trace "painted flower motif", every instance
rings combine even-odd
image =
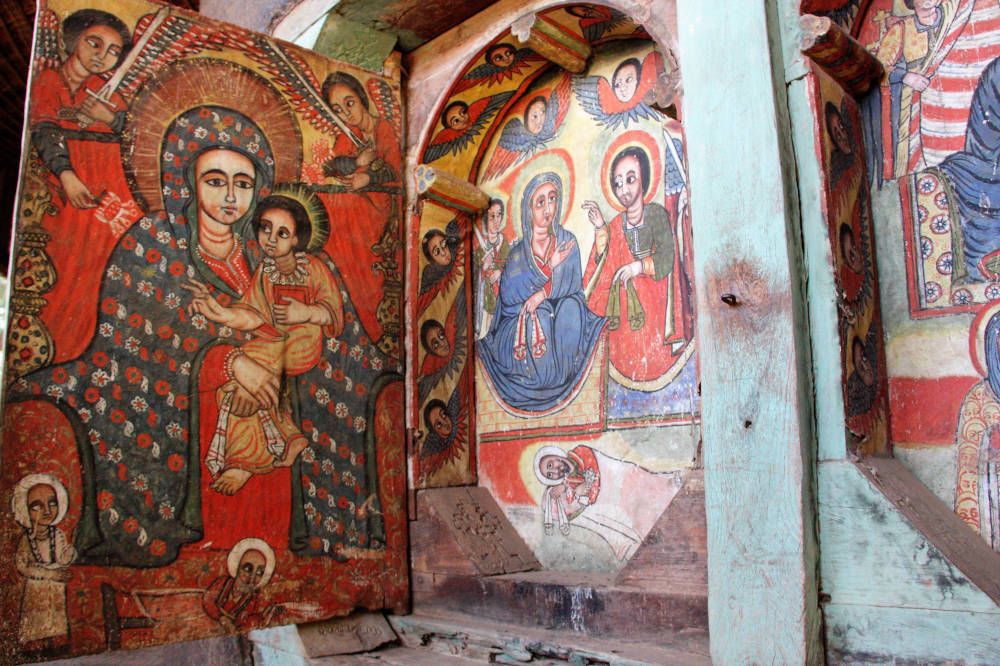
[[[173,506],[168,502],[165,501],[160,503],[158,510],[159,516],[163,519],[173,519],[175,510]]]
[[[107,454],[108,460],[114,463],[120,463],[123,457],[122,449],[116,447],[109,450]]]
[[[144,296],[148,297],[152,295],[155,289],[152,283],[148,281],[144,280],[138,283],[137,287],[137,291]]]
[[[142,492],[148,489],[148,480],[145,474],[138,474],[132,479],[131,486],[134,490]]]
[[[95,429],[90,429],[87,434],[89,440],[91,444],[96,444],[100,439],[100,433]]]
[[[100,510],[107,510],[113,506],[114,499],[113,494],[105,490],[101,490],[97,495],[97,505]]]
[[[942,214],[934,217],[930,224],[930,228],[934,233],[941,234],[946,233],[950,231],[950,221],[947,215]]]
[[[309,520],[313,519],[317,512],[316,507],[311,503],[306,503],[304,506],[304,512]]]
[[[335,470],[332,460],[328,459],[324,459],[321,463],[321,471],[325,474],[330,474]]]
[[[918,181],[918,188],[921,193],[928,194],[936,188],[938,183],[936,178],[931,175],[925,175]]]
[[[344,381],[345,383],[344,390],[350,392],[353,388],[353,380],[349,377],[345,377]]]
[[[366,422],[364,418],[360,416],[354,417],[354,428],[356,432],[361,433],[365,431],[366,426]]]
[[[148,402],[144,398],[140,396],[136,396],[131,400],[130,404],[134,410],[138,413],[144,413],[148,408]]]
[[[936,263],[936,267],[939,273],[943,275],[950,275],[953,270],[952,252],[946,252],[941,255]]]
[[[376,356],[373,356],[371,360],[371,366],[373,370],[377,371],[381,371],[383,367],[382,360]]]
[[[1000,299],[1000,286],[995,282],[991,282],[985,287],[984,294],[987,300],[990,301]]]
[[[98,387],[104,387],[109,383],[111,379],[110,375],[102,370],[97,370],[91,374],[91,383]]]
[[[150,554],[156,557],[160,557],[166,553],[166,546],[165,542],[159,539],[155,539],[150,543],[149,548]]]
[[[114,328],[112,324],[108,322],[102,322],[99,326],[98,332],[101,337],[109,338],[114,335]]]
[[[115,264],[111,264],[106,271],[106,276],[111,280],[120,280],[122,276],[122,269]]]
[[[217,335],[219,337],[231,337],[233,334],[233,329],[227,326],[221,326],[218,328]]]
[[[925,222],[928,218],[929,212],[925,206],[919,205],[917,208],[917,216],[918,220],[921,224]]]
[[[933,241],[929,238],[923,235],[920,240],[921,255],[924,260],[928,259],[931,255],[933,253],[934,245]]]
[[[164,244],[168,244],[170,240],[171,236],[168,232],[164,231],[159,231],[156,235],[156,239],[159,243]]]
[[[174,155],[172,152],[166,151],[163,154],[163,161],[166,162],[172,162],[174,159]]]
[[[218,140],[223,143],[232,143],[232,136],[227,132],[220,132],[218,136]]]
[[[182,363],[179,369],[180,374],[185,375],[189,375],[191,370],[191,362],[186,361]]]
[[[204,330],[207,326],[207,320],[202,314],[198,313],[191,317],[191,322],[194,327],[199,330]]]
[[[308,446],[304,448],[301,454],[301,458],[304,462],[308,463],[312,463],[316,461],[315,452]]]
[[[328,350],[333,353],[337,353],[339,350],[342,343],[338,340],[333,338],[327,339],[326,345]]]
[[[194,129],[193,135],[198,139],[204,139],[208,134],[207,130],[203,127],[199,126]]]
[[[92,418],[92,414],[91,410],[81,407],[77,411],[79,417],[84,424],[86,424],[90,422]]]
[[[964,288],[956,290],[952,293],[951,300],[954,305],[970,305],[973,301],[973,296],[969,290]]]
[[[183,432],[183,428],[177,422],[171,422],[167,425],[166,429],[168,436],[173,439],[180,439]]]
[[[46,394],[51,397],[58,399],[62,398],[64,394],[64,390],[61,386],[53,385],[49,385],[46,390]]]
[[[949,209],[949,204],[948,197],[946,191],[941,190],[935,197],[935,203],[940,209],[945,210]]]
[[[348,409],[345,403],[341,402],[338,402],[335,407],[335,415],[340,418],[345,418],[348,414]]]
[[[173,309],[177,308],[180,304],[180,298],[174,292],[169,292],[164,299],[164,303],[168,308]]]
[[[318,404],[326,406],[330,401],[330,396],[327,390],[323,388],[321,388],[316,391],[315,398]]]
[[[167,465],[170,470],[174,472],[180,472],[184,468],[185,464],[185,460],[181,455],[177,454],[171,454],[167,459]]]
[[[129,352],[134,354],[138,352],[141,346],[141,341],[137,338],[133,336],[129,336],[124,343],[125,349]]]
[[[336,528],[336,523],[337,523],[336,519],[331,516],[324,519],[323,524],[324,529],[332,533]]]

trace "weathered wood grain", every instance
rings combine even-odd
[[[905,607],[935,611],[971,611],[989,614],[995,625],[995,635],[1000,636],[1000,607],[956,564],[960,562],[985,586],[992,590],[1000,570],[999,556],[988,549],[979,537],[970,530],[895,460],[870,459],[857,466],[849,461],[821,463],[819,469],[819,503],[820,535],[823,551],[821,562],[822,591],[833,603],[885,607]],[[945,643],[952,639],[940,632],[938,638]],[[930,538],[919,530],[920,526],[934,537]],[[867,478],[859,465],[868,467]]]
[[[820,632],[809,474],[812,459],[808,335],[800,282],[797,208],[781,64],[772,62],[771,44],[781,41],[775,25],[770,25],[765,3],[678,1],[679,41],[679,58],[685,82],[684,117],[688,143],[699,324],[709,572],[709,610],[713,660],[718,663],[813,663],[821,659]],[[732,51],[719,45],[740,45],[740,67],[732,67]],[[725,294],[735,295],[735,306],[721,302]],[[740,113],[730,113],[734,99],[739,101]]]
[[[439,613],[443,611],[468,614],[473,617],[553,630],[568,631],[594,637],[606,637],[634,641],[653,641],[665,631],[704,631],[707,627],[707,605],[705,596],[661,593],[641,588],[615,586],[612,575],[595,572],[566,572],[539,571],[497,576],[436,575],[413,572],[414,613]]]
[[[824,612],[826,618],[828,659],[834,664],[890,664],[894,666],[963,665],[994,665],[1000,662],[1000,618],[992,614],[921,609],[863,606],[833,603],[826,606]]]
[[[623,586],[642,587],[646,590],[708,596],[707,566],[707,532],[705,514],[704,470],[692,470],[686,478],[683,486],[660,517],[639,548],[619,574],[615,583]]]

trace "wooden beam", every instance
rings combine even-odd
[[[592,52],[589,43],[579,34],[568,30],[545,15],[531,14],[523,15],[511,25],[511,32],[521,44],[531,49],[551,62],[574,74],[582,73]]]
[[[780,2],[678,0],[679,56],[685,83],[684,115],[687,140],[697,284],[708,545],[709,620],[712,657],[715,663],[816,663],[822,661],[811,472],[814,444],[811,422],[812,387],[809,372],[808,329],[800,267],[801,260],[794,167],[775,14]],[[733,67],[731,44],[740,44],[740,66]],[[740,113],[727,112],[737,104]]]
[[[802,52],[840,83],[843,89],[858,99],[880,82],[885,74],[884,65],[830,18],[804,14],[800,19],[802,31]]]
[[[457,213],[474,215],[486,209],[489,203],[489,197],[481,190],[471,183],[448,172],[425,164],[419,164],[415,170],[416,188],[419,195]]]

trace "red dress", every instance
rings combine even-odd
[[[372,306],[359,308],[357,314],[365,330],[374,341],[382,336],[382,328],[377,319],[375,305],[383,290],[383,275],[372,268],[379,259],[371,248],[380,241],[386,222],[392,213],[400,217],[400,197],[397,193],[359,191],[344,193],[317,192],[329,212],[332,230],[324,249],[331,258],[354,257],[358,260],[338,262],[338,267],[348,293],[355,298],[361,295],[373,295]],[[381,118],[375,120],[374,137],[374,149],[377,155],[395,174],[395,179],[379,184],[399,186],[401,169],[401,155],[398,138],[391,123]],[[361,150],[342,132],[333,146],[334,156],[356,157]],[[362,136],[360,129],[352,128],[356,135]]]
[[[291,489],[292,480],[290,467],[277,468],[272,473],[252,475],[243,487],[231,497],[211,489],[213,478],[204,462],[220,415],[216,392],[229,380],[225,372],[225,361],[233,346],[226,344],[219,344],[211,348],[202,362],[198,380],[199,417],[199,434],[201,466],[200,482],[204,536],[202,544],[213,549],[227,550],[245,537],[260,537],[276,550],[288,548],[292,496]],[[246,293],[251,287],[251,274],[243,257],[241,243],[236,243],[232,252],[226,261],[215,259],[205,253],[201,255],[206,265],[225,283],[241,294]]]
[[[67,201],[56,173],[50,173],[51,202],[57,209],[55,215],[42,217],[42,225],[52,236],[45,248],[55,268],[57,277],[53,289],[44,295],[49,304],[42,310],[41,317],[54,341],[54,363],[76,358],[85,350],[91,338],[81,332],[96,330],[98,293],[106,265],[117,240],[142,214],[129,189],[122,166],[120,136],[107,123],[95,122],[82,126],[75,115],[67,111],[81,106],[90,96],[87,91],[98,91],[105,83],[101,77],[92,74],[74,94],[59,69],[47,69],[37,74],[32,86],[29,122],[36,147],[44,136],[52,137],[46,143],[59,154],[54,160],[47,160],[50,170],[53,164],[61,171],[71,168],[99,203],[98,208],[78,209]],[[122,98],[116,94],[111,97],[116,112],[127,108]]]

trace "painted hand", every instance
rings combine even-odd
[[[363,150],[362,150],[356,159],[357,165],[360,167],[366,167],[372,163],[376,159],[377,155],[372,147],[367,147]]]
[[[616,284],[620,281],[625,284],[642,273],[642,261],[634,261],[619,268],[613,277],[612,284]]]
[[[274,314],[276,323],[285,325],[290,324],[308,323],[311,319],[311,307],[304,303],[293,298],[285,297],[286,302],[277,304],[273,306]]]
[[[360,171],[346,177],[337,179],[350,190],[353,191],[363,188],[370,184],[371,178],[370,174],[366,171]]]
[[[560,245],[554,252],[549,262],[550,266],[554,269],[559,265],[571,254],[575,247],[576,241],[572,239]]]
[[[545,299],[546,297],[544,290],[539,290],[530,296],[524,303],[524,311],[528,314],[534,314],[537,309]]]
[[[601,228],[607,224],[598,204],[591,200],[587,200],[582,203],[582,208],[587,212],[588,220],[596,229]]]
[[[98,202],[87,187],[80,179],[74,171],[67,170],[62,172],[59,176],[60,181],[67,198],[74,207],[82,209],[88,209],[97,207]]]
[[[906,85],[918,91],[924,91],[928,86],[930,82],[929,78],[913,72],[908,72],[903,77],[902,82]]]
[[[278,404],[279,381],[275,375],[258,363],[244,354],[240,354],[232,360],[231,369],[233,377],[259,404],[261,408],[269,408]]]
[[[104,103],[94,97],[88,96],[81,106],[79,111],[91,119],[110,125],[114,121],[115,113]]]

